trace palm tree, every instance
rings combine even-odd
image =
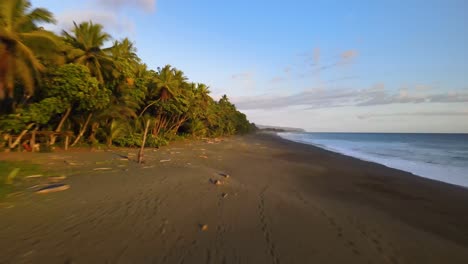
[[[113,45],[108,51],[109,54],[114,62],[113,73],[114,80],[120,85],[125,84],[131,86],[134,84],[135,78],[137,74],[141,69],[141,60],[137,54],[137,50],[133,43],[127,38],[122,39],[124,40],[118,41],[114,41]]]
[[[74,21],[74,27],[71,33],[64,31],[62,33],[65,38],[65,41],[75,48],[69,52],[69,57],[71,58],[72,62],[84,65],[89,68],[91,73],[100,83],[104,82],[105,73],[111,73],[114,64],[112,58],[108,55],[109,51],[109,48],[106,49],[102,48],[106,41],[110,41],[111,36],[103,31],[103,26],[99,24],[95,24],[91,22],[83,22],[78,25]]]
[[[14,86],[15,80],[20,80],[24,88],[24,94],[27,98],[32,95],[37,80],[40,72],[44,70],[43,64],[39,61],[38,56],[54,50],[57,46],[58,40],[52,33],[44,30],[36,25],[39,23],[51,23],[55,22],[52,13],[45,9],[41,8],[36,8],[31,10],[31,3],[26,0],[2,0],[0,3],[0,99],[13,96]]]
[[[158,73],[153,80],[155,84],[155,88],[152,92],[152,96],[162,101],[166,101],[176,96],[177,94],[177,90],[183,79],[184,78],[180,71],[176,74],[176,70],[169,65],[167,65],[161,69],[159,69]]]
[[[198,83],[195,90],[195,94],[198,100],[200,100],[201,105],[205,107],[208,105],[211,99],[210,95],[209,97],[210,92],[209,87],[206,85],[202,83]]]
[[[132,42],[127,38],[122,39],[124,40],[118,41],[114,41],[113,46],[109,50],[111,55],[116,59],[118,59],[133,63],[140,63],[141,61],[137,54],[137,50],[133,42]]]

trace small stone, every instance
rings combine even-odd
[[[210,179],[209,182],[215,185],[221,185],[224,183],[222,181],[213,179]]]
[[[207,231],[208,229],[208,225],[204,224],[201,224],[200,226],[200,230],[203,231]]]
[[[226,173],[220,172],[219,175],[225,177],[225,178],[229,178],[230,176],[230,175]]]

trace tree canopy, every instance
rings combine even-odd
[[[220,100],[215,100],[211,97],[209,88],[206,84],[190,82],[184,72],[170,65],[152,70],[138,57],[135,45],[130,39],[115,40],[105,30],[103,26],[92,22],[75,23],[71,30],[58,35],[43,29],[38,23],[55,23],[53,14],[44,8],[33,8],[28,0],[0,1],[0,135],[0,146],[7,149],[15,147],[30,131],[50,131],[55,133],[50,136],[48,143],[52,145],[60,141],[55,134],[67,131],[72,134],[73,145],[80,144],[101,144],[123,146],[140,146],[145,123],[150,120],[149,136],[146,141],[146,146],[158,146],[180,137],[213,137],[245,133],[254,129],[254,125],[249,123],[245,115],[237,110],[225,94]]]

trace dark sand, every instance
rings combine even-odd
[[[0,158],[32,159],[71,175],[64,182],[72,187],[62,192],[40,195],[28,190],[0,202],[0,263],[284,263],[468,263],[468,193],[467,189],[425,179],[376,164],[358,160],[316,148],[287,141],[268,135],[253,135],[242,137],[234,137],[218,143],[196,142],[180,142],[156,151],[148,149],[144,166],[123,160],[117,154],[136,154],[136,150],[120,150],[97,152],[81,152],[77,151],[46,154],[1,154]],[[210,184],[210,179],[223,181],[222,185]],[[224,179],[218,172],[228,173],[231,177]],[[200,225],[207,225],[207,231],[201,231]],[[110,168],[110,170],[93,170],[97,168]]]

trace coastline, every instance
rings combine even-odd
[[[466,188],[468,188],[468,181],[466,180],[465,173],[468,168],[447,166],[447,164],[443,165],[434,165],[434,163],[431,159],[425,160],[407,160],[408,157],[384,154],[385,150],[380,153],[370,154],[362,150],[354,150],[354,148],[348,146],[343,148],[338,145],[332,145],[317,143],[300,139],[290,138],[286,135],[282,136],[280,131],[277,136],[290,141],[313,146],[332,152],[354,158],[360,160],[380,164],[392,169],[394,169],[409,173],[416,176]],[[445,135],[444,133],[315,133],[318,134],[341,134],[348,135],[352,134],[363,135],[367,135],[371,136],[380,134],[387,135],[400,135],[404,136],[409,135],[424,135],[431,136],[440,134]],[[449,136],[467,136],[467,134],[455,133],[450,133]],[[299,135],[306,134],[315,134],[313,133],[298,133]],[[413,149],[410,145],[408,148]],[[447,174],[450,176],[443,176]],[[390,143],[389,146],[394,144]],[[430,152],[432,150],[426,150]],[[454,157],[457,159],[460,157]]]
[[[156,151],[147,150],[147,161],[143,166],[119,160],[117,154],[128,154],[129,150],[117,149],[110,152],[62,152],[56,163],[65,166],[61,158],[80,164],[77,173],[65,181],[72,187],[67,191],[43,196],[28,192],[3,202],[13,204],[12,209],[0,208],[0,224],[5,227],[0,232],[0,246],[4,250],[0,262],[33,262],[45,258],[54,264],[68,259],[78,262],[95,261],[128,262],[172,262],[243,263],[361,263],[370,261],[376,263],[463,263],[468,257],[468,192],[466,188],[437,181],[301,143],[292,142],[275,135],[262,134],[227,138],[219,142],[188,141],[175,143]],[[49,161],[57,153],[26,155],[22,158]],[[97,172],[92,170],[99,166],[111,167],[110,171]],[[225,184],[217,186],[210,183],[210,179],[218,179]],[[199,224],[207,224],[208,231],[199,231]],[[220,171],[228,173],[231,177],[227,179],[219,176]],[[107,164],[98,166],[97,161],[112,160]]]

